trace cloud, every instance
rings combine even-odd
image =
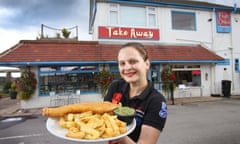
[[[91,35],[88,35],[88,28],[89,0],[0,0],[0,34],[1,32],[0,39],[1,46],[0,48],[0,52],[11,47],[13,45],[17,44],[18,41],[24,39],[36,39],[36,37],[40,32],[41,28],[41,24],[60,29],[64,27],[69,28],[69,27],[78,26],[79,33],[78,31],[79,40],[90,40]]]
[[[191,0],[194,1],[199,1],[204,2],[217,4],[227,6],[233,7],[235,2],[237,5],[237,7],[240,7],[240,0]]]
[[[4,17],[4,21],[8,21],[8,25],[0,25],[7,28],[16,27],[25,27],[28,25],[38,25],[42,23],[50,23],[50,24],[59,22],[66,21],[70,24],[72,24],[76,23],[76,19],[79,19],[79,23],[82,16],[83,18],[84,16],[88,10],[88,1],[86,0],[53,0],[29,0],[7,1],[5,0],[2,4],[2,2],[4,0],[0,1],[2,7],[11,12],[11,16],[9,17]],[[15,13],[15,15],[12,14]]]
[[[17,30],[13,29],[6,29],[8,30],[0,28],[0,34],[1,32],[0,39],[1,44],[0,48],[0,52],[2,52],[18,43],[21,40],[32,40],[36,39],[37,35],[36,31],[38,31],[38,29],[34,27],[27,27],[29,28]]]

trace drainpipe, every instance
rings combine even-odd
[[[216,53],[215,50],[215,46],[214,42],[215,42],[214,25],[216,22],[216,20],[214,24],[215,11],[215,8],[213,8],[211,16],[211,21],[208,22],[211,22],[211,35],[212,35],[211,39],[211,43],[212,51]],[[215,94],[216,94],[216,86],[217,88],[216,84],[217,86],[216,82],[216,78],[215,73],[216,65],[212,64],[210,68],[211,77],[212,81],[210,86],[211,90],[212,93]]]
[[[231,72],[232,82],[232,90],[235,90],[235,85],[234,82],[235,84],[234,75],[234,70],[235,72],[234,63],[233,50],[233,49],[231,46],[229,49],[231,53],[231,68],[232,74]],[[231,43],[232,41],[232,33],[231,35]],[[232,43],[231,44],[232,46]]]

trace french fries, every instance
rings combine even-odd
[[[117,136],[126,132],[127,131],[126,124],[126,123],[117,119],[117,117],[112,115],[108,113],[100,114],[96,114],[91,111],[87,111],[79,114],[75,114],[71,113],[68,114],[63,117],[60,117],[58,123],[61,127],[68,129],[68,131],[66,135],[68,137],[79,139],[86,139],[93,140],[101,138],[107,138]]]

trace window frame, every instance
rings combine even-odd
[[[109,4],[109,24],[112,25],[118,25],[119,23],[119,4]],[[112,23],[111,18],[111,12],[116,12],[117,14],[116,24]],[[114,6],[116,7],[111,7]]]
[[[128,6],[131,7],[140,7],[145,9],[145,22],[144,26],[138,26],[140,27],[155,27],[153,28],[157,27],[157,22],[158,24],[157,17],[157,9],[156,7],[140,6]],[[129,27],[129,25],[125,25],[121,23],[120,11],[120,7],[122,6],[126,6],[125,5],[115,4],[109,4],[109,25],[120,26],[118,25]],[[111,12],[116,12],[117,14],[117,24],[113,24],[111,21]],[[151,14],[155,16],[155,24],[153,25],[154,26],[150,25],[150,21],[148,20],[150,20],[149,15],[151,15]],[[154,9],[154,12],[150,11],[150,9]],[[112,6],[115,5],[116,7],[117,8],[110,7]]]
[[[197,29],[196,14],[196,12],[185,11],[181,11],[173,10],[171,12],[171,17],[172,29],[175,30],[191,31],[196,31]],[[178,14],[176,13],[181,14],[186,14],[193,15],[194,19],[193,20],[194,23],[193,26],[195,28],[191,29],[192,28],[187,29],[181,28],[183,29],[179,28],[175,28],[174,24],[173,15],[174,13]]]
[[[146,7],[147,10],[146,11],[147,22],[147,26],[152,27],[156,27],[157,25],[157,11],[156,13],[157,9],[154,7]],[[154,25],[150,25],[150,15],[154,15],[155,17],[155,24]],[[150,9],[154,9],[154,11],[150,11]]]
[[[201,65],[196,64],[194,65],[183,65],[179,64],[181,65],[170,65],[172,69],[172,70],[176,75],[176,72],[181,72],[186,71],[184,72],[188,71],[186,72],[198,70],[200,71],[200,85],[195,86],[193,85],[190,87],[201,87],[202,81],[201,82],[202,73],[201,75],[202,70],[201,69]],[[176,76],[176,80],[177,82],[177,78]],[[177,85],[176,81],[175,84]],[[180,67],[181,67],[183,68],[178,68]],[[175,68],[176,66],[177,68]]]
[[[66,75],[86,73],[95,73],[99,72],[99,66],[97,65],[88,64],[84,64],[84,65],[55,65],[57,66],[53,65],[39,66],[38,67],[38,92],[39,96],[46,96],[50,95],[48,94],[41,93],[41,76],[48,76],[55,75],[53,76],[60,75]],[[77,70],[69,71],[67,71],[61,70],[61,67],[66,67],[69,66],[77,66],[78,68]],[[56,67],[56,70],[54,71],[41,71],[41,67],[42,68],[45,67]],[[93,70],[81,70],[81,67],[84,66],[94,66],[97,68]],[[86,93],[100,93],[97,91],[95,92],[83,92]]]

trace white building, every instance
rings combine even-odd
[[[165,62],[162,61],[161,65],[168,64],[172,66],[174,71],[179,73],[185,71],[200,70],[201,76],[195,77],[199,83],[196,87],[191,85],[194,80],[194,76],[185,82],[182,78],[182,82],[188,86],[192,96],[199,96],[222,95],[222,80],[231,80],[231,95],[240,95],[240,75],[239,70],[240,48],[240,43],[238,35],[240,27],[240,18],[239,9],[236,4],[231,6],[218,5],[212,3],[197,1],[173,0],[157,0],[151,1],[145,0],[141,1],[109,0],[91,0],[90,13],[89,32],[93,34],[93,39],[101,42],[116,43],[123,43],[127,41],[139,41],[146,44],[165,45],[200,45],[225,59],[225,62],[220,64],[206,63],[197,63],[201,66],[198,69],[186,68],[193,65],[196,66],[196,63],[190,62],[183,62],[176,60]],[[153,38],[144,38],[127,35],[126,33],[131,33],[131,29],[144,29],[147,35],[148,30],[151,31],[157,30],[158,35]],[[177,89],[175,92],[175,97],[179,96]],[[195,56],[199,56],[196,52]]]

